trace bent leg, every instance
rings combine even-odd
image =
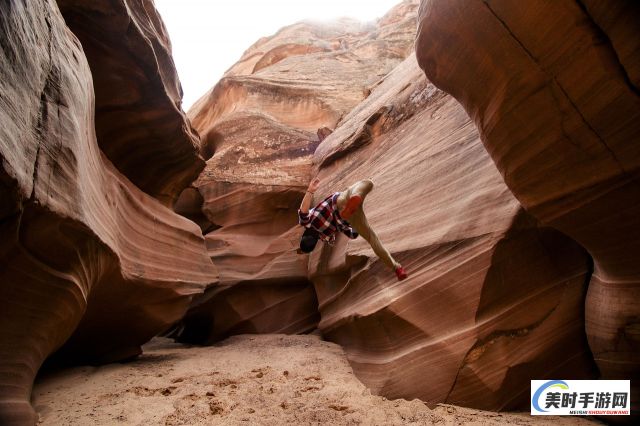
[[[349,198],[354,195],[359,195],[362,199],[363,203],[368,193],[372,190],[374,185],[371,180],[366,179],[357,182],[351,186],[345,191],[342,191],[338,197],[337,204],[339,211],[343,210]]]
[[[370,226],[361,208],[354,213],[350,220],[351,226],[368,242],[377,256],[390,268],[395,271],[396,268],[400,267],[400,264],[394,260],[390,253],[381,242],[375,232]]]

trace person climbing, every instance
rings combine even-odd
[[[369,243],[375,253],[387,266],[393,270],[400,281],[408,277],[405,269],[396,261],[382,244],[377,235],[371,228],[364,213],[362,206],[365,198],[372,189],[374,185],[371,180],[363,180],[357,182],[345,191],[331,194],[322,201],[315,208],[310,209],[313,196],[320,185],[320,180],[316,177],[310,183],[298,211],[299,224],[306,228],[301,238],[299,253],[309,253],[313,251],[319,239],[330,245],[335,244],[336,233],[341,232],[351,239],[355,239],[360,235]]]

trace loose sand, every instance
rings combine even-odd
[[[39,378],[33,392],[34,403],[42,425],[278,425],[286,424],[379,425],[429,424],[450,425],[464,424],[479,425],[513,424],[522,425],[593,425],[594,421],[578,418],[552,418],[532,417],[527,414],[494,413],[443,405],[431,410],[422,401],[390,400],[372,394],[354,375],[341,348],[337,345],[320,340],[317,336],[245,335],[230,338],[214,346],[194,347],[174,343],[170,340],[158,338],[144,346],[144,354],[133,362],[96,367],[81,367],[59,371]]]

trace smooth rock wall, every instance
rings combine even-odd
[[[420,71],[414,56],[393,70],[319,147],[313,157],[322,180],[321,193],[342,190],[359,179],[372,179],[375,186],[363,205],[370,225],[409,274],[409,279],[398,283],[393,272],[381,263],[364,240],[341,238],[335,248],[325,247],[311,254],[310,277],[316,287],[321,315],[320,328],[325,338],[343,345],[357,376],[376,392],[391,398],[419,398],[431,404],[444,402],[493,410],[528,408],[530,378],[561,376],[586,379],[596,374],[584,331],[584,298],[591,271],[590,257],[579,245],[557,231],[541,225],[527,214],[509,191],[482,144],[478,132],[460,105],[450,96],[435,88]]]
[[[175,202],[181,191],[193,181],[204,167],[204,160],[199,156],[200,140],[181,109],[182,90],[171,53],[171,45],[166,29],[152,0],[94,0],[90,1],[58,0],[58,4],[67,24],[81,43],[89,63],[94,82],[96,101],[96,133],[100,148],[122,174],[144,191],[170,206]]]
[[[302,229],[297,224],[297,210],[310,179],[312,156],[326,133],[337,126],[344,116],[370,93],[373,87],[411,52],[415,35],[415,19],[418,1],[410,0],[393,7],[381,20],[365,24],[346,19],[333,23],[302,22],[283,28],[274,35],[260,40],[248,49],[237,63],[229,69],[221,81],[199,100],[189,112],[189,116],[202,137],[202,155],[208,159],[206,167],[192,186],[183,192],[177,205],[180,212],[197,221],[205,232],[209,253],[220,272],[220,285],[228,287],[224,292],[214,287],[196,301],[179,334],[186,341],[212,341],[228,335],[233,330],[246,330],[304,332],[316,328],[318,317],[316,297],[307,276],[307,257],[296,254]],[[276,299],[283,322],[263,321]],[[257,300],[270,300],[266,305],[236,298],[251,289]],[[233,315],[225,314],[222,323],[217,309],[224,306],[225,311],[233,310]]]
[[[174,213],[154,198],[140,190],[103,155],[96,141],[94,122],[94,89],[91,72],[79,41],[66,26],[55,2],[49,0],[19,1],[4,3],[0,11],[0,147],[1,166],[0,171],[0,302],[0,425],[35,424],[36,416],[29,402],[33,379],[46,357],[58,349],[73,335],[63,350],[69,356],[98,362],[126,358],[140,353],[140,345],[182,316],[190,299],[217,280],[217,271],[206,254],[202,235],[196,225]]]
[[[640,64],[640,4],[633,1],[602,2],[592,1],[539,1],[535,2],[432,0],[422,2],[416,50],[421,67],[435,84],[458,99],[477,125],[484,144],[509,188],[529,213],[543,224],[563,232],[583,246],[594,259],[594,271],[590,280],[586,304],[586,332],[602,379],[631,379],[636,406],[640,379],[640,147],[640,95],[638,83]]]

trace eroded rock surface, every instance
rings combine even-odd
[[[315,294],[307,276],[307,258],[296,254],[301,228],[297,227],[296,212],[310,178],[312,155],[322,140],[354,106],[367,96],[373,86],[412,51],[418,1],[408,1],[397,6],[377,22],[366,24],[345,20],[330,24],[303,22],[284,28],[273,36],[261,39],[246,51],[240,60],[211,91],[201,98],[188,113],[202,137],[202,154],[208,159],[206,168],[190,188],[183,193],[178,204],[182,213],[197,220],[205,232],[208,250],[220,273],[220,284],[226,289],[212,288],[187,317],[182,340],[211,341],[230,334],[230,330],[292,331],[302,332],[315,328],[318,319]],[[262,303],[251,304],[238,295],[250,293]],[[269,320],[276,305],[283,323]],[[224,321],[215,311],[223,306]]]
[[[91,73],[80,43],[66,26],[55,2],[51,0],[17,1],[0,8],[0,156],[2,160],[0,171],[0,301],[0,424],[35,424],[35,416],[29,402],[33,379],[45,358],[73,336],[64,348],[66,356],[101,361],[127,358],[139,353],[140,345],[182,316],[192,296],[216,280],[217,272],[206,254],[201,232],[195,224],[177,215],[137,187],[104,156],[96,141],[94,122],[94,90]],[[163,157],[163,146],[157,146],[157,153]]]
[[[431,404],[443,402],[494,410],[528,408],[530,378],[560,375],[576,378],[593,377],[593,365],[584,333],[584,298],[591,269],[589,256],[581,247],[557,231],[538,224],[511,194],[484,148],[476,128],[460,105],[450,96],[435,88],[419,70],[415,57],[411,57],[391,72],[318,148],[313,158],[323,182],[320,193],[343,190],[357,180],[372,179],[375,185],[364,206],[369,223],[410,276],[402,283],[381,263],[364,240],[340,238],[335,248],[325,246],[311,255],[309,273],[317,292],[321,315],[320,329],[325,337],[342,345],[358,377],[376,392],[391,398],[419,398]]]
[[[145,192],[169,206],[176,200],[181,191],[193,181],[204,167],[204,160],[198,156],[199,137],[192,129],[181,108],[182,90],[172,58],[170,41],[163,23],[151,0],[94,0],[86,3],[73,0],[57,0],[67,24],[80,41],[89,63],[94,83],[96,100],[96,131],[99,146],[119,171]]]
[[[593,256],[594,266],[586,302],[586,329],[590,346],[603,378],[634,379],[632,394],[637,399],[640,376],[640,126],[639,70],[640,66],[640,5],[633,1],[621,1],[609,4],[595,1],[546,1],[522,4],[505,1],[463,1],[436,0],[422,2],[419,34],[416,48],[421,66],[434,83],[454,96],[461,102],[480,130],[484,144],[508,186],[526,210],[543,224],[558,229],[582,245]]]

